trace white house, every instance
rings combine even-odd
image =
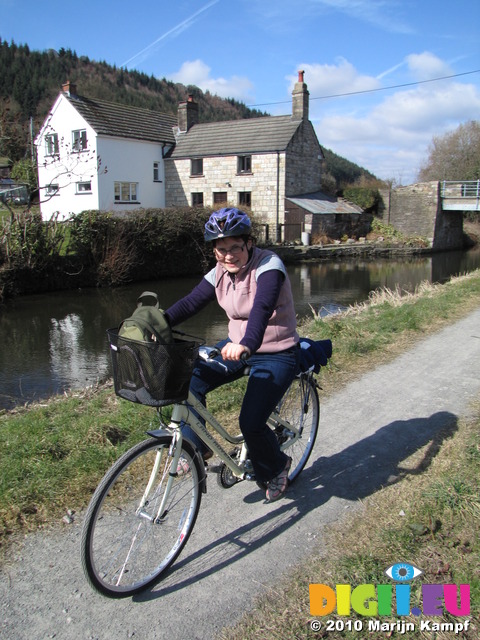
[[[75,85],[69,82],[63,86],[36,139],[41,212],[44,221],[59,212],[61,220],[85,210],[128,211],[140,208],[164,208],[166,203],[165,185],[164,156],[175,142],[173,128],[178,123],[175,116],[78,96]]]

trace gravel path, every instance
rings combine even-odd
[[[320,434],[308,467],[284,499],[272,505],[264,504],[263,495],[253,483],[244,482],[228,490],[219,489],[213,476],[208,477],[208,493],[204,497],[196,527],[188,544],[168,577],[151,590],[137,597],[123,600],[109,600],[93,592],[84,579],[79,556],[82,515],[77,513],[73,523],[57,531],[28,536],[8,567],[0,573],[0,638],[7,640],[94,640],[153,639],[189,640],[214,638],[221,628],[234,623],[275,580],[308,555],[321,538],[324,525],[339,519],[361,499],[373,493],[394,477],[402,460],[436,436],[440,430],[454,431],[460,416],[468,414],[470,401],[480,394],[480,308],[464,319],[426,339],[391,363],[379,367],[353,382],[323,403]]]

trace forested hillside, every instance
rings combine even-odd
[[[220,121],[263,116],[269,114],[248,108],[244,104],[233,99],[223,99],[201,90],[195,86],[186,86],[136,71],[129,71],[101,62],[92,61],[87,56],[79,56],[69,49],[51,50],[41,52],[29,50],[29,46],[6,42],[0,38],[0,156],[7,158],[13,163],[31,155],[31,137],[36,135],[64,82],[68,80],[75,82],[80,95],[167,113],[176,113],[179,102],[184,101],[188,94],[192,94],[199,105],[199,122]],[[368,179],[375,178],[369,172],[326,149],[326,171],[335,178],[338,187],[351,183],[363,176]]]

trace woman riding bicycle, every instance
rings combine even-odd
[[[195,364],[190,389],[201,402],[206,404],[206,394],[216,388],[241,377],[246,366],[251,369],[239,417],[239,425],[247,445],[257,481],[267,485],[266,496],[269,503],[283,497],[287,488],[291,458],[281,451],[276,437],[267,424],[267,419],[289,386],[298,369],[298,335],[296,331],[296,317],[289,279],[282,261],[274,252],[258,248],[254,244],[250,219],[244,212],[234,208],[222,208],[211,215],[205,226],[205,240],[212,243],[217,264],[190,293],[167,309],[166,314],[171,325],[175,326],[191,317],[215,299],[225,311],[229,319],[228,338],[216,345],[221,351],[221,357],[216,359],[224,366],[213,366],[200,359]],[[212,454],[185,424],[182,432],[194,442],[206,460]]]

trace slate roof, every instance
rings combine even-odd
[[[281,151],[285,150],[302,121],[298,120],[293,120],[291,116],[267,116],[257,118],[229,121],[205,123],[193,125],[187,133],[182,133],[177,137],[176,146],[170,157],[175,159],[182,158],[246,154]]]
[[[292,197],[288,197],[287,200],[311,213],[318,214],[359,214],[363,213],[363,209],[359,206],[345,200],[319,192]]]
[[[62,93],[65,97],[95,131],[99,135],[136,139],[160,143],[175,144],[173,129],[177,124],[177,116],[131,106],[122,105],[100,100],[94,100],[79,96]]]

